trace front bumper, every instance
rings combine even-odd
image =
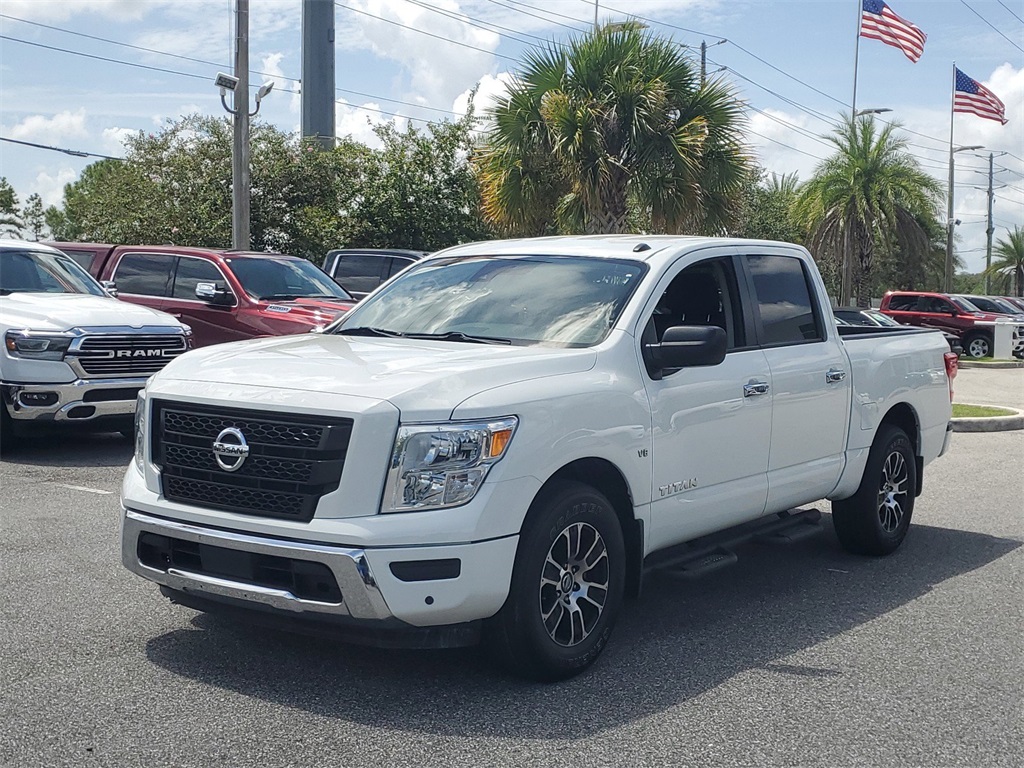
[[[411,547],[357,548],[251,534],[192,524],[125,509],[122,518],[122,562],[127,569],[172,591],[229,607],[245,607],[300,619],[323,619],[371,629],[444,627],[476,621],[495,614],[507,596],[518,536],[473,543]],[[287,586],[289,577],[279,574],[305,572],[313,567],[327,575],[326,583],[301,585],[305,591]],[[172,540],[182,553],[160,560],[146,542]],[[294,585],[302,579],[293,576]]]
[[[3,405],[13,419],[20,421],[57,422],[85,422],[106,417],[130,417],[134,414],[137,394],[146,385],[147,377],[96,379],[80,379],[67,383],[52,384],[0,382]]]

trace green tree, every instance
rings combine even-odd
[[[37,192],[29,195],[22,210],[22,216],[25,228],[31,238],[36,241],[40,240],[44,235],[46,230],[45,211],[41,197]]]
[[[738,237],[800,243],[804,240],[804,233],[791,212],[799,192],[799,181],[796,173],[779,175],[758,168],[751,180],[745,187],[736,225],[730,229],[729,234]]]
[[[867,306],[874,286],[872,273],[876,251],[893,251],[903,258],[924,262],[931,250],[930,222],[935,219],[941,188],[937,181],[920,169],[916,159],[906,151],[907,140],[896,135],[899,124],[888,124],[880,129],[872,116],[856,118],[847,115],[834,133],[825,137],[836,147],[835,153],[816,167],[814,175],[802,190],[795,208],[798,221],[809,230],[808,246],[819,260],[853,260],[853,290],[858,306]]]
[[[996,242],[993,253],[995,257],[987,271],[993,289],[999,292],[1020,297],[1024,295],[1024,230],[1019,226],[1015,226],[1012,231],[1008,230],[1006,239],[1000,239]]]
[[[697,70],[676,42],[646,32],[639,24],[604,26],[569,43],[526,53],[507,94],[490,113],[493,124],[477,157],[485,215],[503,231],[538,235],[556,229],[567,232],[611,233],[624,231],[633,217],[659,232],[720,232],[734,221],[742,186],[749,177],[750,159],[742,138],[742,103],[720,78],[701,85]]]
[[[0,177],[0,237],[21,238],[23,223],[19,215],[18,196],[5,177]]]

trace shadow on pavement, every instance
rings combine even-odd
[[[792,654],[835,637],[909,603],[942,582],[984,566],[1018,548],[1022,542],[956,530],[916,525],[899,553],[884,559],[858,558],[841,552],[826,518],[827,533],[788,547],[755,544],[740,549],[740,564],[699,581],[648,580],[642,598],[627,604],[604,656],[582,677],[552,686],[514,680],[492,666],[481,650],[387,651],[349,646],[199,615],[192,620],[193,629],[176,630],[151,639],[145,650],[151,662],[182,677],[314,714],[389,729],[447,735],[557,739],[580,738],[648,716],[702,694],[748,669],[815,678],[842,677],[843,670],[800,666],[781,661]]]
[[[31,465],[35,467],[85,467],[126,466],[134,452],[133,440],[117,432],[93,432],[78,428],[43,430],[14,438],[13,444],[5,442],[0,461],[5,464]]]

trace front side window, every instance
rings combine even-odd
[[[644,332],[645,341],[660,341],[668,328],[676,326],[696,326],[711,325],[723,328],[727,335],[727,349],[735,349],[746,345],[735,274],[731,257],[703,261],[685,268],[674,278],[660,297]]]
[[[15,251],[7,249],[0,251],[0,295],[8,295],[12,293],[80,293],[106,296],[105,291],[94,279],[69,257],[65,255],[41,251]]]
[[[762,343],[770,346],[823,340],[822,324],[819,320],[802,261],[794,257],[769,255],[746,256],[752,278],[761,321]]]
[[[187,257],[180,257],[176,269],[172,294],[173,298],[197,300],[196,287],[199,282],[215,282],[222,288],[226,288],[224,277],[218,268],[212,263],[202,259]]]
[[[118,289],[119,293],[166,298],[174,270],[176,257],[168,254],[126,254],[118,264],[113,277]]]
[[[353,310],[329,332],[439,339],[451,341],[497,341],[514,344],[583,347],[599,343],[606,337],[647,269],[643,263],[627,260],[565,256],[507,256],[444,257],[419,263]]]
[[[248,295],[258,300],[283,301],[305,298],[340,300],[350,300],[351,296],[324,272],[310,262],[295,258],[280,258],[237,257],[225,259]]]

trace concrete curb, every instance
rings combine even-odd
[[[984,407],[1003,408],[1014,412],[1010,415],[990,417],[974,417],[952,418],[953,432],[989,432],[1019,430],[1024,429],[1024,411],[1004,406],[989,405]],[[974,404],[961,404],[965,406]]]
[[[971,369],[1009,369],[1024,368],[1024,361],[1009,361],[977,362],[961,357],[958,363],[958,368]]]

